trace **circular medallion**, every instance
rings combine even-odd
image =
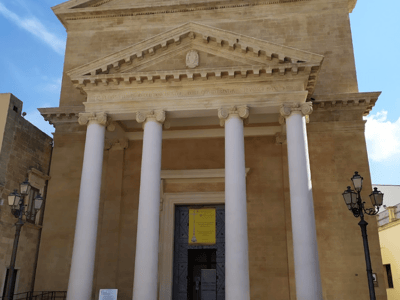
[[[187,53],[186,58],[186,66],[189,68],[194,68],[198,66],[199,64],[199,56],[198,52],[194,50],[191,50]]]

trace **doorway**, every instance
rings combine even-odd
[[[202,300],[201,296],[202,287],[200,286],[201,282],[201,270],[204,269],[210,270],[211,269],[216,269],[216,249],[189,249],[188,252],[188,295],[189,295],[188,299],[192,300]]]
[[[202,270],[215,270],[216,275],[215,286],[215,299],[220,300],[225,300],[225,209],[224,205],[211,205],[209,206],[175,206],[174,252],[173,271],[173,292],[172,300],[202,300],[201,296],[202,284],[201,285]],[[215,243],[210,245],[199,245],[189,244],[189,210],[194,209],[211,208],[215,208]]]

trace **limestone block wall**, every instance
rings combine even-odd
[[[67,287],[73,243],[79,193],[82,164],[85,139],[85,134],[65,134],[61,136],[56,133],[54,137],[54,148],[50,173],[52,177],[52,182],[58,184],[49,184],[46,205],[46,212],[43,222],[43,228],[39,253],[38,264],[35,286],[36,291],[50,290],[51,291],[66,291]]]
[[[28,176],[28,171],[32,169],[36,169],[44,174],[48,174],[52,144],[52,139],[21,116],[22,106],[22,102],[11,94],[0,94],[0,102],[8,102],[7,109],[7,117],[5,121],[4,133],[2,147],[0,153],[0,201],[2,204],[0,206],[0,295],[2,295],[6,271],[10,262],[15,232],[15,225],[16,219],[11,213],[10,208],[8,204],[7,197],[12,190],[19,189],[19,184],[25,180]],[[39,232],[42,226],[27,223],[23,226],[19,243],[16,264],[19,273],[15,292],[23,292],[31,290],[34,276],[36,256],[39,239]]]
[[[315,93],[320,94],[327,94],[353,92],[358,91],[348,11],[348,0],[334,0],[330,1],[314,0],[232,8],[205,10],[196,10],[196,4],[191,4],[192,11],[186,12],[162,13],[119,17],[80,19],[68,22],[68,34],[60,106],[79,105],[85,101],[85,96],[80,94],[72,85],[69,78],[65,72],[94,60],[115,52],[165,31],[189,22],[195,22],[242,34],[280,44],[320,54],[325,56]]]
[[[347,208],[341,194],[347,187],[352,185],[350,179],[357,170],[364,178],[362,197],[369,207],[371,207],[370,200],[368,196],[372,191],[367,153],[364,132],[364,122],[358,112],[350,111],[340,111],[336,108],[329,111],[315,111],[310,117],[310,123],[308,127],[308,136],[315,212],[319,249],[319,254],[324,296],[328,299],[369,299],[363,244],[359,222]],[[366,216],[366,220],[369,224],[367,228],[373,273],[377,273],[378,285],[375,289],[377,299],[387,299],[382,268],[382,260],[379,245],[377,223],[374,216]]]

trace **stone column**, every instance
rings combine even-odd
[[[280,111],[281,115],[286,118],[287,141],[289,173],[290,195],[292,227],[296,289],[297,300],[322,300],[322,292],[318,253],[316,229],[313,202],[312,188],[308,149],[305,115],[309,115],[312,111],[312,105],[309,101],[305,103],[287,103],[282,105]]]
[[[218,114],[221,121],[221,125],[225,125],[225,229],[225,285],[226,299],[233,300],[250,300],[250,295],[249,272],[248,249],[247,218],[246,187],[245,156],[244,149],[243,119],[247,118],[249,114],[249,109],[245,106],[241,106],[228,109],[223,108],[219,109]]]
[[[141,171],[139,201],[135,265],[134,281],[133,300],[153,300],[157,299],[158,261],[159,239],[159,222],[161,167],[162,133],[162,124],[165,120],[165,111],[152,111],[148,113],[138,112],[136,118],[139,123],[144,123],[144,130]]]
[[[107,115],[104,113],[81,113],[78,120],[80,125],[88,125],[87,129],[83,163],[79,198],[73,250],[67,296],[67,300],[77,300],[75,299],[90,300],[92,297],[92,291],[95,256],[97,232],[100,195],[104,146],[105,128],[107,121]]]

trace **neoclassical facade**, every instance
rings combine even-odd
[[[241,300],[256,299],[304,300],[367,299],[368,290],[362,241],[357,224],[344,205],[341,195],[356,170],[364,176],[367,187],[371,186],[364,133],[363,116],[367,115],[379,97],[379,92],[358,93],[348,13],[354,8],[355,1],[342,0],[264,1],[176,1],[80,0],[69,1],[52,8],[68,32],[60,107],[40,109],[41,115],[55,126],[53,158],[35,290],[68,290],[68,300],[98,299],[100,289],[118,289],[118,299],[151,300],[205,299],[206,294],[213,299]],[[373,270],[377,275],[376,299],[386,299],[376,222],[371,218],[369,233]],[[202,209],[209,209],[215,217],[214,225],[196,223],[195,218],[200,218]],[[215,237],[211,243],[196,243],[201,230],[206,227]],[[198,228],[189,232],[190,221]],[[204,274],[214,274],[208,280]]]

